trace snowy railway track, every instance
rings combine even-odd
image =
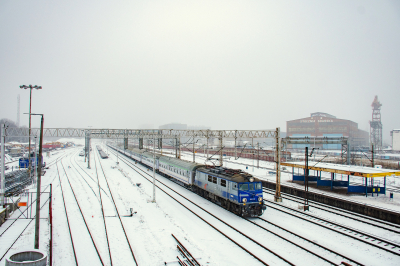
[[[125,227],[121,218],[121,216],[116,203],[110,186],[108,182],[107,177],[105,173],[98,153],[96,148],[94,152],[95,156],[96,174],[97,172],[99,190],[100,198],[101,196],[100,187],[100,182],[97,169],[97,164],[96,159],[97,159],[100,166],[101,171],[104,177],[104,179],[107,185],[108,190],[110,194],[113,205],[114,208],[123,232],[123,234],[130,251],[130,255],[131,255],[136,266],[137,265],[138,265],[135,255],[133,251],[132,246],[127,235]],[[102,212],[107,238],[107,242],[109,250],[110,255],[110,259],[111,265],[113,265],[112,254],[113,254],[112,249],[112,244],[110,245],[108,230],[106,224],[107,224],[104,213],[104,208],[103,204],[101,204],[102,208]],[[113,236],[117,235],[115,231],[116,229],[114,226],[113,227],[109,227],[109,228],[113,228],[114,232],[113,231]],[[121,256],[120,252],[118,252],[118,247],[117,249],[116,247],[115,252],[119,256]],[[115,263],[115,258],[118,256],[116,255],[115,254],[114,261]],[[131,262],[129,262],[129,265],[131,265]]]
[[[82,209],[79,203],[64,166],[61,159],[60,163],[64,173],[66,177],[74,199],[75,199],[76,205],[72,204],[69,199],[72,196],[70,195],[68,199],[69,205],[67,209],[66,198],[67,190],[64,190],[61,178],[60,169],[56,163],[60,185],[63,202],[63,204],[67,222],[70,239],[74,256],[75,264],[79,266],[79,261],[84,264],[89,265],[93,265],[93,260],[89,260],[94,257],[89,254],[94,252],[90,248],[90,243],[87,238],[87,235],[84,234],[85,230],[89,234],[91,243],[94,249],[97,256],[96,257],[100,260],[96,262],[104,266],[104,262],[100,255],[99,250],[93,238],[93,234],[89,228],[87,221],[82,211]],[[76,207],[78,207],[79,213],[83,219],[79,220],[74,213],[77,213]],[[74,219],[70,220],[69,215],[73,216]],[[74,242],[74,236],[77,241]],[[73,234],[72,227],[75,231]],[[82,225],[82,221],[83,220],[84,226]],[[69,208],[70,212],[67,212]],[[78,245],[78,248],[75,247]]]
[[[337,215],[359,222],[366,224],[386,230],[395,233],[400,234],[400,225],[395,224],[381,220],[371,217],[362,215],[357,213],[355,213],[318,202],[310,201],[310,206],[317,209]],[[304,204],[304,198],[288,194],[286,194],[281,192],[282,197],[289,200],[300,204]],[[264,188],[263,191],[271,195],[275,194],[275,190]]]
[[[335,222],[300,211],[296,209],[278,204],[273,201],[264,199],[265,202],[268,203],[267,206],[274,209],[289,215],[311,223],[335,232],[361,242],[396,255],[400,256],[400,245],[394,242],[361,231]]]
[[[325,258],[327,254],[320,255],[316,253],[310,249],[305,248],[300,244],[298,244],[254,222],[249,219],[241,219],[239,220],[249,222],[257,227],[251,229],[247,229],[257,235],[254,231],[261,228],[264,233],[267,232],[268,236],[269,242],[275,242],[270,239],[277,238],[285,241],[290,249],[297,248],[301,251],[316,257],[328,264],[339,264],[342,262],[334,262],[334,258],[330,259]],[[251,237],[243,231],[239,230],[230,224],[224,221],[185,197],[181,194],[165,184],[159,180],[156,180],[161,184],[188,201],[200,209],[204,212],[211,216],[219,222],[224,224],[238,233],[255,243],[259,246],[283,260],[290,265],[294,265],[294,264],[281,256],[274,252],[263,244]],[[250,252],[236,241],[232,239],[236,237],[229,237],[232,233],[228,236],[220,229],[213,226],[216,222],[210,223],[208,219],[204,219],[204,215],[199,215],[199,211],[194,211],[190,209],[182,202],[181,202],[173,196],[171,195],[159,186],[156,186],[161,190],[194,214],[222,234],[239,246],[262,263],[267,264],[254,254]],[[150,182],[152,181],[143,175],[145,174],[151,177],[147,172],[138,167],[134,164],[130,162],[128,163],[126,159],[122,159],[125,163],[145,178]],[[351,262],[355,263],[359,265],[364,265],[333,251],[323,247],[322,248]],[[240,228],[249,228],[248,224],[243,226]],[[315,245],[312,245],[312,248],[315,248]]]

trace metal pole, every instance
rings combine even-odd
[[[372,151],[371,149],[372,157],[372,167],[376,166],[374,164],[374,145],[372,142]]]
[[[305,183],[304,181],[305,186],[304,205],[304,210],[308,210],[308,171],[309,173],[308,166],[308,148],[306,145],[305,150]]]
[[[38,159],[36,150],[37,144],[37,136],[35,136],[35,140],[34,153],[35,154],[34,161],[34,167],[33,165],[34,173],[35,183],[37,183],[38,172],[36,171],[38,171],[37,162]]]
[[[91,148],[90,141],[90,131],[88,131],[88,169],[90,169],[90,146]]]
[[[206,149],[207,149],[206,154],[206,160],[208,160],[208,156],[209,152],[208,144],[209,140],[208,133],[207,134],[207,140],[206,144],[207,142]]]
[[[0,192],[0,206],[3,206],[4,209],[5,205],[4,197],[5,189],[5,124],[2,124],[1,127],[1,173]]]
[[[53,238],[52,240],[53,233],[52,235],[53,230],[52,217],[52,184],[50,184],[50,197],[49,206],[50,230],[50,259],[49,257],[50,262],[50,266],[52,266],[52,257],[53,249],[52,251],[53,243]]]
[[[39,169],[38,174],[39,174],[38,178],[37,187],[37,191],[36,210],[35,229],[35,249],[39,249],[39,237],[40,217],[40,199],[41,179],[42,157],[42,153],[43,135],[43,129],[44,119],[42,114],[41,123],[41,130],[40,134],[39,151]]]
[[[195,162],[195,143],[194,130],[193,133],[193,162]]]
[[[155,157],[155,137],[153,134],[153,200],[154,204],[156,202],[155,193],[155,166],[156,168],[155,160],[156,162]]]
[[[280,181],[280,148],[281,144],[280,131],[280,127],[276,128],[276,170],[276,192],[274,198],[275,201],[278,202],[282,202],[281,194]]]
[[[28,142],[29,148],[28,147],[29,152],[27,153],[29,153],[28,157],[29,163],[28,171],[29,175],[29,178],[32,178],[31,173],[31,107],[32,91],[32,86],[30,89],[30,100],[29,117],[29,144]]]
[[[223,139],[222,132],[221,130],[220,137],[220,166],[223,167]]]
[[[259,168],[259,150],[260,150],[259,146],[259,142],[257,142],[257,148],[258,146],[257,151],[257,168]]]
[[[252,140],[252,145],[251,143],[252,147],[251,146],[252,150],[252,166],[253,164],[252,168],[252,172],[254,172],[254,143],[253,145],[254,138],[250,139]]]
[[[234,144],[235,148],[234,146],[235,152],[234,150],[235,154],[235,161],[237,158],[237,131],[235,131],[235,140]]]

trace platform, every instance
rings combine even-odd
[[[324,186],[331,187],[331,191],[335,187],[347,187],[347,193],[365,193],[366,197],[370,192],[372,196],[386,193],[386,177],[394,175],[395,176],[400,175],[400,171],[386,169],[367,167],[348,165],[341,165],[328,163],[314,162],[310,161],[308,168],[310,170],[316,171],[316,175],[308,177],[308,182],[316,182],[317,186]],[[304,181],[305,177],[305,162],[285,162],[280,164],[288,167],[292,167],[292,181]],[[350,182],[352,176],[363,177],[362,185],[351,185]],[[321,179],[321,172],[326,172],[331,173],[331,179]],[[338,174],[347,176],[347,180],[335,180]],[[295,168],[302,169],[303,173],[295,175]],[[381,186],[380,179],[383,179],[383,186]],[[375,181],[379,178],[379,182]]]

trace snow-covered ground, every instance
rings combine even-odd
[[[110,256],[114,265],[134,265],[133,258],[118,218],[113,199],[120,215],[138,265],[172,265],[178,265],[176,256],[180,255],[177,250],[175,240],[170,234],[174,234],[202,265],[262,265],[261,263],[212,227],[176,202],[181,201],[204,219],[247,247],[271,265],[285,265],[285,262],[234,232],[199,209],[200,207],[235,226],[253,232],[253,237],[272,250],[297,265],[321,265],[327,263],[316,257],[311,256],[298,248],[260,229],[254,229],[250,223],[235,215],[183,188],[163,177],[157,175],[157,179],[200,206],[195,206],[160,183],[160,187],[177,199],[176,200],[156,188],[156,203],[153,203],[153,185],[122,160],[111,153],[109,159],[100,159],[93,140],[90,165],[92,169],[88,169],[84,157],[78,156],[80,148],[68,149],[44,158],[48,165],[53,162],[42,179],[42,190],[52,183],[53,198],[53,265],[75,265],[74,251],[71,244],[71,235],[75,245],[75,253],[80,265],[101,265],[100,258],[105,265],[110,265]],[[400,265],[399,257],[347,238],[297,219],[275,210],[269,207],[262,217],[268,220],[304,236],[319,244],[330,247],[366,265]],[[20,219],[0,239],[0,256],[9,248],[23,228],[30,221]],[[34,221],[12,247],[9,254],[24,249],[32,249],[34,245]],[[48,219],[41,219],[40,248],[48,254],[49,228]],[[342,260],[287,233],[285,236],[302,245],[307,246],[338,264]],[[350,198],[382,206],[386,205],[399,207],[395,194],[394,202],[388,202],[376,198],[357,196]],[[274,181],[276,176],[268,174],[268,170],[248,167],[247,171],[260,178]],[[246,170],[246,166],[232,163],[236,162],[252,164],[251,159],[225,160],[224,166]],[[98,251],[98,255],[78,208],[71,187],[74,191]],[[399,235],[392,236],[378,228],[374,233],[398,242]],[[282,173],[282,182],[292,185],[290,174]],[[48,205],[45,205],[40,215],[44,218],[48,218]],[[263,222],[253,219],[261,225],[284,235],[272,226],[268,226]],[[0,234],[11,224],[12,220],[9,220],[0,227]],[[345,223],[350,222],[332,215],[329,219]],[[71,231],[70,235],[64,207],[64,200],[69,219]],[[260,162],[260,166],[273,168],[273,164],[268,162]],[[196,161],[204,163],[205,158],[197,156]],[[361,230],[370,230],[369,226],[359,225]],[[183,154],[184,158],[191,161],[192,155]],[[152,175],[146,168],[137,165],[141,170]],[[100,202],[103,202],[105,226]],[[132,217],[129,216],[131,207],[134,213]],[[4,257],[0,262],[0,266],[5,264]],[[317,210],[311,210],[317,215],[321,215]],[[18,216],[20,212],[16,211],[12,217]],[[284,200],[283,204],[294,204]],[[56,157],[62,159],[55,163]],[[264,198],[271,197],[265,193]],[[30,191],[36,191],[33,186]]]

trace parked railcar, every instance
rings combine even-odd
[[[98,151],[101,151],[102,149],[98,144],[96,147]]]
[[[196,170],[196,175],[194,191],[201,196],[219,204],[228,210],[245,217],[256,217],[262,215],[266,208],[263,202],[263,194],[261,181],[254,178],[251,174],[238,170],[220,167],[201,167]]]
[[[100,150],[99,153],[101,158],[104,159],[108,158],[108,156],[104,151]]]

